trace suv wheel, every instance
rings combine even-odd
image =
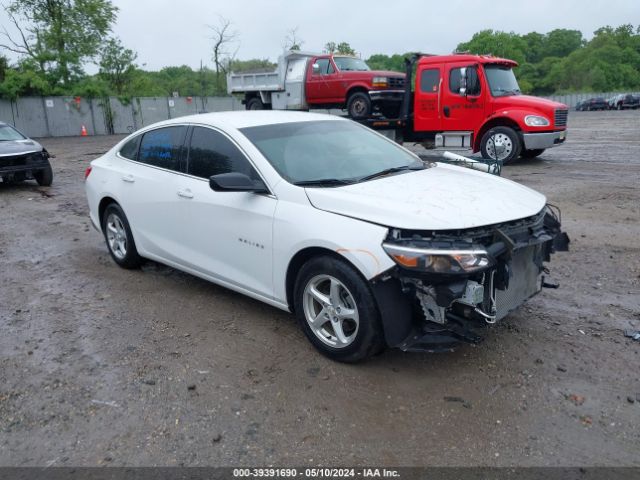
[[[33,172],[33,176],[37,183],[41,186],[51,186],[53,179],[53,173],[51,165],[47,159],[47,164],[45,168],[39,171]]]
[[[312,258],[301,268],[297,276],[294,292],[294,302],[297,319],[308,339],[320,352],[331,359],[343,362],[357,362],[381,351],[384,347],[383,333],[376,303],[367,283],[347,262],[328,256]]]

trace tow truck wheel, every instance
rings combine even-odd
[[[363,92],[354,92],[349,98],[347,102],[347,110],[350,117],[354,119],[363,119],[367,118],[371,115],[372,107],[370,98],[368,94]]]
[[[37,182],[39,186],[51,186],[53,179],[53,173],[52,168],[49,162],[47,160],[47,166],[43,169],[33,173],[33,176]]]
[[[482,138],[481,143],[481,152],[483,159],[500,160],[506,164],[519,157],[522,149],[522,145],[519,137],[516,131],[509,127],[498,126],[491,129],[486,132]],[[499,147],[496,150],[495,146]]]
[[[522,151],[521,156],[523,158],[534,158],[542,154],[545,150],[546,149],[534,149],[526,150],[526,149]]]
[[[384,347],[383,333],[376,301],[367,283],[354,268],[342,260],[329,256],[314,257],[303,265],[298,273],[294,289],[294,303],[296,316],[300,325],[310,342],[323,354],[333,360],[352,363],[362,360],[382,351]]]
[[[264,110],[265,108],[263,103],[261,99],[256,97],[254,97],[247,102],[246,107],[247,110]]]

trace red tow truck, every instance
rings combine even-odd
[[[480,152],[484,158],[508,162],[519,157],[530,158],[538,156],[546,149],[560,145],[565,142],[568,114],[568,106],[560,103],[536,97],[521,94],[513,69],[518,64],[514,61],[487,55],[456,54],[444,55],[415,54],[406,59],[406,78],[415,78],[414,87],[406,89],[398,119],[369,118],[364,124],[379,130],[390,130],[398,141],[420,142],[428,146],[452,149],[470,149],[474,152]]]
[[[469,149],[473,152],[480,152],[484,158],[505,163],[520,157],[530,158],[538,156],[546,149],[560,145],[565,141],[569,107],[561,103],[521,94],[513,69],[518,64],[514,61],[489,55],[454,54],[448,55],[414,54],[405,59],[406,73],[371,71],[364,61],[352,57],[295,52],[288,52],[280,57],[276,71],[227,75],[227,86],[229,94],[242,94],[247,109],[274,109],[307,110],[311,108],[345,108],[350,117],[399,141],[419,142],[430,148]]]

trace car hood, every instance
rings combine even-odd
[[[9,156],[41,151],[43,148],[39,143],[29,139],[25,140],[7,141],[0,141],[0,156]]]
[[[394,175],[362,183],[336,188],[305,188],[310,202],[315,208],[394,228],[422,230],[441,230],[464,229],[501,223],[531,216],[539,212],[546,204],[545,196],[515,182],[467,168],[441,164],[424,170]]]

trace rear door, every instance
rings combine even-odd
[[[438,66],[429,66],[417,72],[414,99],[414,125],[416,131],[437,131],[441,130],[440,100],[442,79],[442,68]]]
[[[442,131],[473,131],[483,123],[485,114],[485,99],[489,97],[483,90],[483,72],[478,66],[465,63],[445,63],[444,70],[444,78],[441,99]],[[468,83],[465,91],[461,90],[462,68],[467,68]]]
[[[139,147],[133,152],[120,151],[120,156],[128,161],[123,164],[123,169],[115,180],[120,184],[119,198],[134,233],[135,241],[141,250],[174,262],[181,257],[181,242],[184,224],[179,199],[179,186],[184,170],[183,148],[188,126],[169,126],[148,131],[141,135]]]
[[[273,298],[272,265],[272,237],[273,219],[277,201],[273,195],[248,192],[215,192],[209,186],[209,177],[217,174],[233,172],[243,173],[254,179],[260,179],[259,173],[239,147],[230,138],[220,131],[208,127],[194,126],[190,137],[187,167],[187,176],[181,178],[181,189],[189,193],[183,200],[183,243],[186,250],[183,263],[187,267],[269,298]]]

